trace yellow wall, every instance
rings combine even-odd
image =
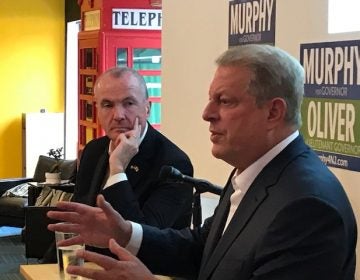
[[[21,119],[22,113],[31,112],[37,112],[42,108],[46,108],[50,112],[62,112],[64,108],[64,71],[65,49],[65,15],[64,0],[0,0],[0,7],[0,103],[0,178],[17,177],[22,176],[22,134]],[[46,131],[43,136],[46,137]]]

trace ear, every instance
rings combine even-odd
[[[282,122],[285,120],[285,116],[287,111],[287,104],[283,98],[280,98],[278,97],[268,101],[269,110],[268,117],[268,121],[271,126],[272,127],[280,122]]]
[[[151,101],[147,101],[146,108],[146,114],[148,118],[150,115],[151,105]]]

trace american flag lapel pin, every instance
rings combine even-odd
[[[135,165],[131,165],[130,168],[131,169],[135,171],[136,172],[140,171],[139,170],[139,167]]]

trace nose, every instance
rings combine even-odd
[[[113,108],[113,116],[114,120],[124,120],[125,118],[125,112],[124,108],[120,104],[116,104]]]
[[[214,102],[209,101],[207,105],[205,107],[202,116],[202,118],[206,121],[210,122],[216,120],[218,118],[218,114],[216,109],[215,106]]]

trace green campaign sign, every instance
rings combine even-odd
[[[328,165],[332,166],[356,171],[360,171],[360,55],[360,41],[354,41],[328,42],[324,43],[304,44],[301,45],[300,60],[305,70],[305,95],[302,107],[302,117],[303,123],[301,132],[305,140],[318,154],[321,160]]]

